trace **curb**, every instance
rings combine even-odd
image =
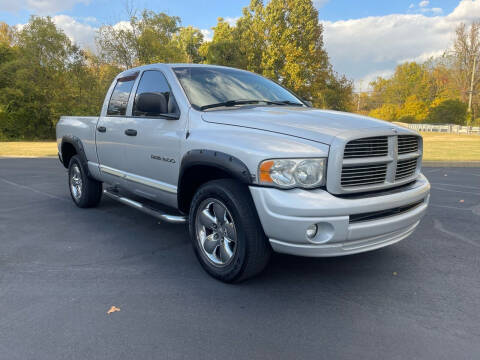
[[[452,167],[465,168],[480,167],[480,161],[423,161],[422,164],[423,167]]]

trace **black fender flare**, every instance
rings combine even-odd
[[[248,167],[239,159],[231,155],[217,151],[203,149],[201,150],[189,150],[184,156],[181,163],[179,177],[179,185],[185,171],[194,166],[202,165],[215,167],[228,173],[234,178],[245,184],[251,184],[253,179]]]
[[[234,156],[218,151],[203,149],[196,150],[191,150],[186,153],[182,159],[179,173],[177,195],[180,208],[184,202],[184,197],[188,192],[188,181],[185,177],[185,173],[191,168],[199,166],[204,166],[213,167],[218,169],[244,184],[252,184],[254,179],[247,166],[240,160]]]
[[[87,173],[88,176],[90,176],[88,168],[88,162],[83,145],[81,139],[75,136],[71,135],[66,135],[62,137],[62,140],[60,149],[64,148],[63,147],[63,144],[67,143],[72,145],[75,149],[78,156],[79,155],[83,168]],[[61,155],[62,163],[66,169],[67,167],[68,169],[69,164],[65,164],[65,162],[63,158],[63,154]]]

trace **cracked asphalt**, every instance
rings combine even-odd
[[[159,224],[155,219],[104,198],[99,208],[87,210],[75,208],[68,193],[66,172],[56,159],[0,159],[0,359],[214,359],[218,358],[253,359],[480,359],[480,168],[425,168],[424,172],[432,184],[431,206],[421,225],[411,237],[395,245],[369,253],[339,258],[314,259],[275,255],[269,267],[260,277],[239,285],[226,285],[212,279],[201,268],[194,257],[184,225]],[[115,305],[120,311],[106,314]]]

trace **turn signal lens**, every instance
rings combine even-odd
[[[260,182],[267,183],[273,182],[273,181],[270,176],[270,170],[274,164],[274,161],[272,160],[268,160],[270,161],[265,161],[260,165],[259,172],[259,178]]]

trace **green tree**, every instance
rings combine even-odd
[[[245,63],[242,54],[239,50],[238,38],[234,27],[230,26],[223,18],[219,18],[216,26],[212,28],[214,32],[213,38],[211,42],[205,44],[201,47],[200,52],[204,57],[207,63],[241,68],[245,68]]]
[[[96,57],[81,50],[72,44],[68,37],[56,27],[51,18],[32,17],[27,25],[20,30],[11,45],[0,44],[0,137],[11,139],[40,139],[53,138],[55,134],[55,126],[60,116],[65,114],[88,115],[98,115],[106,89],[118,70],[109,65],[104,64]]]
[[[14,30],[7,24],[3,22],[0,22],[0,44],[7,45],[7,46],[11,45],[13,40],[14,34]]]
[[[132,68],[137,64],[138,58],[135,34],[129,24],[122,23],[116,26],[107,25],[100,28],[97,33],[96,40],[97,45],[100,50],[100,56],[104,62],[114,64],[124,69]]]
[[[385,103],[404,104],[410,96],[416,96],[420,101],[429,102],[434,99],[436,94],[433,92],[432,79],[425,65],[412,62],[408,62],[397,66],[394,75],[389,79],[385,79],[380,77],[371,83],[373,90],[372,97],[379,103]]]
[[[318,12],[310,0],[272,0],[265,6],[265,33],[268,40],[262,59],[263,74],[270,78],[280,82],[300,95],[306,98],[312,99],[318,104],[322,104],[325,98],[324,93],[329,77],[333,76],[326,51],[323,46],[323,28],[318,19]]]
[[[152,11],[144,10],[139,17],[135,15],[131,16],[128,23],[121,23],[114,26],[108,25],[101,27],[98,32],[96,39],[102,59],[106,62],[113,64],[125,69],[140,65],[161,62],[197,62],[201,60],[198,51],[204,38],[199,30],[192,27],[180,28],[180,17],[170,16],[164,13],[156,13]]]
[[[449,99],[441,102],[437,105],[431,108],[428,115],[428,122],[434,124],[452,124],[465,125],[467,117],[467,105],[463,102],[459,100],[453,100]]]
[[[177,43],[173,39],[174,35],[180,30],[179,24],[181,18],[174,16],[169,16],[163,13],[156,13],[152,11],[143,11],[141,18],[132,17],[131,22],[133,30],[137,35],[135,44],[138,57],[139,64],[146,64],[158,62],[181,62],[186,61],[186,54],[180,50]]]
[[[201,31],[191,26],[181,28],[175,36],[174,39],[178,44],[177,46],[186,54],[187,60],[190,63],[200,63],[204,58],[200,55],[199,50],[204,40],[204,37]]]
[[[242,57],[243,63],[241,67],[247,70],[262,74],[263,71],[262,64],[263,53],[266,51],[267,41],[265,30],[265,9],[262,0],[252,0],[249,6],[244,8],[242,12],[243,16],[237,20],[235,29],[237,36],[238,50]]]
[[[393,104],[384,104],[382,106],[370,111],[369,116],[379,119],[389,121],[396,121],[398,118],[400,110],[400,106]]]
[[[72,46],[69,39],[64,33],[57,30],[53,21],[49,18],[32,17],[27,25],[17,34],[15,50],[19,54],[14,60],[3,63],[0,72],[9,74],[10,81],[5,84],[0,94],[0,101],[4,106],[4,114],[0,125],[3,135],[10,138],[20,137],[29,138],[41,138],[54,136],[54,126],[60,115],[68,106],[65,97],[64,87],[67,79],[66,75],[68,64],[79,50]]]
[[[406,100],[400,109],[397,115],[398,117],[398,121],[403,122],[408,122],[406,123],[415,122],[420,123],[424,121],[428,114],[428,106],[425,102],[421,100],[415,95],[410,95]]]

